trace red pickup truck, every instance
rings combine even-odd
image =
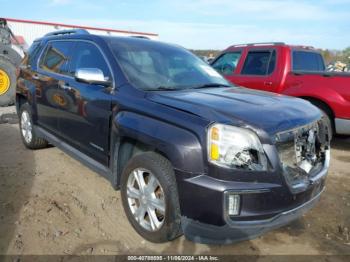
[[[259,43],[253,44],[233,45],[222,52],[211,64],[217,71],[223,75],[232,83],[245,87],[288,95],[306,99],[321,109],[333,132],[339,134],[350,134],[350,74],[344,73],[326,72],[324,61],[321,54],[312,47],[287,45],[283,43]]]

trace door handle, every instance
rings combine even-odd
[[[68,83],[63,83],[65,84],[60,84],[59,87],[64,90],[70,91],[72,89],[69,85]]]
[[[273,83],[270,81],[265,81],[264,84],[266,86],[272,86]]]

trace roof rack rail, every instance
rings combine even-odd
[[[85,35],[90,33],[87,30],[83,29],[72,29],[70,30],[61,30],[55,31],[45,34],[45,37],[50,36],[64,35],[73,34],[80,34]]]
[[[243,46],[241,47],[248,46],[254,46],[269,45],[285,45],[285,43],[283,42],[262,42],[258,43],[252,43],[242,44],[232,45],[232,47],[239,47]]]
[[[133,35],[129,37],[135,38],[146,39],[150,40],[150,38],[145,36],[136,35]]]

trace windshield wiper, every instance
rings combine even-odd
[[[204,88],[221,87],[232,87],[232,85],[217,83],[209,83],[200,85],[194,86],[192,86],[188,88],[180,87],[172,87],[160,86],[156,88],[148,89],[145,90],[148,91],[174,91],[190,89],[199,89]]]
[[[205,88],[220,87],[232,87],[231,85],[218,83],[208,83],[206,84],[199,85],[197,86],[191,87],[191,89],[198,89]]]
[[[160,87],[149,89],[144,89],[147,91],[175,91],[180,89],[177,88],[162,86],[158,86]]]

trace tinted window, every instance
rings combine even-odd
[[[70,66],[70,70],[69,70],[71,75],[74,75],[77,69],[86,68],[97,68],[101,70],[104,74],[105,77],[109,77],[110,79],[111,75],[108,66],[103,56],[100,51],[94,44],[86,42],[78,42],[76,45],[75,50],[72,61]]]
[[[272,73],[274,71],[276,63],[276,52],[274,49],[271,55],[269,64],[267,73],[268,75]]]
[[[274,49],[271,53],[271,51],[249,51],[242,70],[241,74],[250,75],[266,75],[270,74],[274,71],[276,60],[276,52]]]
[[[324,63],[321,54],[313,52],[307,51],[293,51],[293,70],[298,71],[324,71],[325,69]]]
[[[137,88],[145,90],[171,90],[180,89],[199,88],[204,85],[213,85],[217,86],[224,85],[230,85],[221,75],[206,63],[190,52],[182,48],[153,41],[136,39],[116,39],[110,38],[110,45],[115,56],[124,73],[130,82]]]
[[[70,56],[73,44],[72,42],[58,41],[56,42],[50,42],[47,47],[43,57],[42,58],[40,62],[40,66],[42,69],[56,73],[63,74],[67,74],[67,63],[70,59]]]
[[[40,42],[34,42],[30,47],[27,52],[27,56],[26,56],[28,60],[28,64],[32,66],[35,64],[36,59],[38,55],[42,49],[39,47],[41,47]]]
[[[217,71],[224,75],[229,75],[233,73],[236,68],[237,65],[241,56],[241,52],[229,52],[231,53],[226,53],[219,57],[212,65]]]

